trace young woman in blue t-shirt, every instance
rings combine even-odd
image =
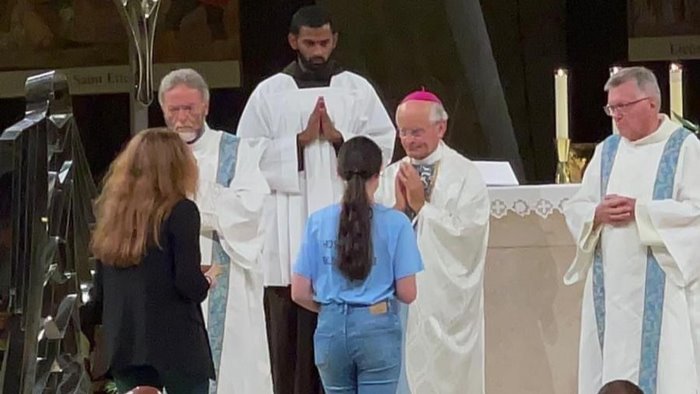
[[[378,186],[378,177],[382,163],[381,149],[366,137],[354,137],[342,145],[338,157],[338,173],[346,184],[342,203],[324,208],[309,217],[292,280],[292,299],[304,307],[319,314],[318,323],[314,338],[315,361],[326,393],[355,393],[364,394],[395,393],[401,369],[401,341],[402,335],[397,302],[411,303],[417,296],[415,274],[424,268],[411,225],[407,217],[401,212],[373,203],[373,196]]]

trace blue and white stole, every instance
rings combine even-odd
[[[644,299],[644,306],[641,345],[641,355],[639,379],[639,385],[645,394],[656,394],[659,347],[662,321],[666,277],[664,272],[659,265],[650,248],[648,247]],[[672,199],[673,195],[675,175],[681,147],[684,141],[691,133],[683,128],[675,130],[665,144],[657,172],[653,194],[653,200]],[[600,347],[603,355],[606,313],[605,300],[604,263],[602,257],[601,242],[598,242],[593,265],[593,295],[595,316]],[[617,135],[612,135],[603,142],[601,162],[601,202],[606,194],[609,180],[621,137]]]
[[[439,162],[427,165],[425,164],[413,164],[414,168],[417,172],[423,185],[425,196],[425,200],[428,201],[430,200],[430,196],[434,182],[434,178],[436,174]],[[413,221],[416,215],[410,207],[407,207],[405,212],[409,219]]]
[[[217,279],[217,286],[209,291],[208,304],[208,313],[207,320],[209,339],[216,372],[216,376],[220,376],[220,369],[224,338],[224,328],[226,320],[227,303],[229,291],[230,259],[220,244],[218,235],[215,231],[213,237],[212,264],[220,264],[223,272]],[[224,187],[228,187],[234,177],[238,150],[239,137],[223,131],[220,143],[216,183]],[[210,393],[215,394],[217,390],[217,384],[215,380],[210,386]]]

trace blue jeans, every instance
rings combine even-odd
[[[402,359],[406,359],[406,332],[407,322],[409,310],[409,305],[399,303],[399,314],[401,323],[402,331]],[[402,366],[397,389],[397,394],[411,394],[407,379],[406,368],[405,362]]]
[[[395,394],[401,370],[402,334],[398,303],[394,301],[385,302],[386,309],[342,304],[322,305],[318,319],[318,323],[314,336],[315,362],[320,375],[326,394]]]

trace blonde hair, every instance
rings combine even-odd
[[[126,147],[112,163],[105,178],[102,191],[96,202],[96,226],[92,236],[91,245],[94,255],[104,264],[119,267],[127,267],[139,264],[148,246],[153,245],[160,247],[160,227],[178,201],[193,196],[196,191],[198,172],[195,159],[191,151],[175,132],[162,128],[144,130],[133,137]]]

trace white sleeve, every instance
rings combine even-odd
[[[589,268],[594,260],[596,246],[600,238],[602,226],[594,230],[593,225],[596,208],[600,202],[600,186],[601,144],[596,149],[592,159],[584,174],[581,186],[577,193],[563,206],[567,224],[577,246],[575,258],[564,277],[564,282],[569,285],[585,279]]]
[[[390,166],[382,171],[379,178],[379,184],[374,196],[376,202],[391,208],[396,204],[395,191],[395,173],[394,168]]]
[[[197,198],[197,203],[203,218],[203,230],[209,228],[217,233],[224,250],[229,256],[233,264],[237,264],[247,269],[251,269],[258,261],[262,250],[264,234],[261,224],[265,197],[269,194],[270,190],[260,169],[259,165],[265,146],[264,141],[252,139],[240,139],[239,144],[235,176],[230,185],[226,187],[212,182],[200,182]]]
[[[431,248],[441,248],[439,255],[444,256],[441,263],[458,262],[469,272],[475,271],[485,255],[488,236],[490,215],[490,204],[487,189],[476,168],[464,170],[469,172],[461,185],[452,185],[448,190],[451,195],[458,196],[457,203],[453,209],[445,209],[427,202],[423,206],[417,216],[417,234],[420,244],[429,244]],[[426,265],[440,263],[437,261],[426,261]]]
[[[370,138],[381,148],[385,165],[389,165],[393,156],[396,137],[396,130],[384,106],[376,92],[369,82],[364,81],[366,85],[363,97],[363,104],[359,107],[362,112],[357,114],[357,118],[354,129],[349,137],[362,135]]]
[[[295,130],[291,133],[272,130],[270,123],[271,114],[263,95],[258,87],[251,95],[241,116],[237,130],[237,135],[243,139],[250,138],[265,138],[266,140],[264,152],[259,164],[260,170],[265,177],[271,190],[286,193],[299,193],[298,165],[296,135],[301,130]]]
[[[698,170],[700,166],[700,143],[695,136],[689,136],[683,146],[675,177],[676,191],[674,199],[646,201],[638,201],[636,207],[636,221],[642,243],[661,253],[668,253],[672,257],[671,261],[676,264],[682,275],[682,279],[687,285],[700,279],[700,262],[698,258],[700,254],[700,174]]]

